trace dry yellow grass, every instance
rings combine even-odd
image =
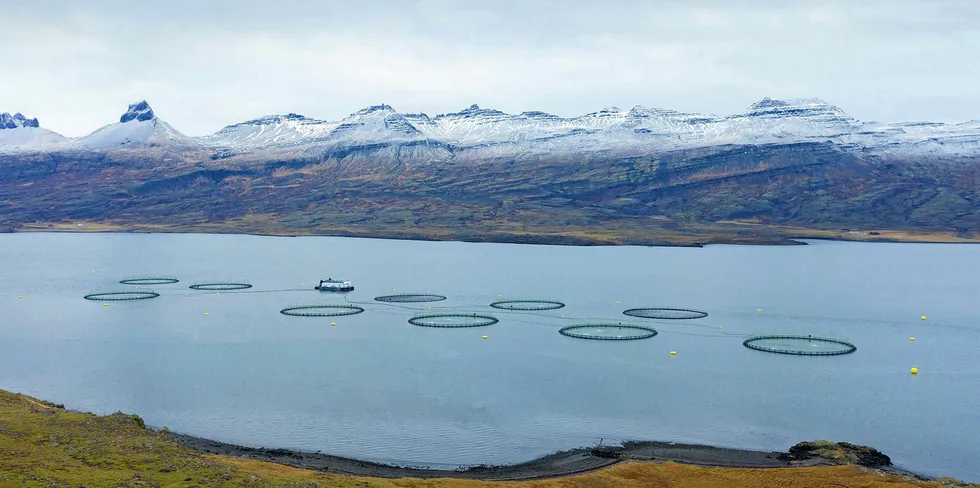
[[[923,482],[853,466],[840,466],[769,469],[706,468],[669,462],[662,464],[643,462],[624,463],[592,473],[569,477],[531,481],[497,482],[449,479],[380,479],[326,474],[259,461],[212,456],[208,456],[214,461],[230,463],[240,470],[271,479],[286,479],[294,481],[310,481],[336,487],[413,488],[655,488],[664,487],[717,488],[760,488],[769,487],[792,488],[816,488],[839,487],[862,488],[906,488],[939,487],[939,482]]]

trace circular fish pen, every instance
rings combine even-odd
[[[432,302],[446,300],[446,296],[435,294],[407,294],[394,294],[375,297],[374,300],[387,303],[411,303]]]
[[[306,305],[304,306],[296,306],[284,308],[280,310],[281,314],[292,316],[307,317],[331,317],[352,315],[361,313],[366,310],[361,307],[353,305]]]
[[[491,307],[499,309],[517,311],[539,311],[559,309],[565,307],[565,303],[557,301],[545,300],[501,300],[490,304]]]
[[[652,308],[636,308],[625,310],[623,314],[634,317],[654,319],[677,320],[699,319],[707,317],[708,313],[703,311],[690,309],[654,307]]]
[[[432,314],[418,315],[409,319],[409,323],[416,326],[440,328],[455,328],[478,327],[488,326],[498,323],[498,319],[490,315],[482,314],[441,313],[437,314]]]
[[[120,284],[141,286],[156,285],[161,285],[174,284],[179,282],[179,280],[175,278],[145,277],[135,278],[124,279],[119,281]]]
[[[622,324],[583,324],[579,325],[566,326],[560,329],[559,333],[566,336],[580,339],[597,340],[635,340],[648,339],[657,335],[658,331],[652,328],[642,326]]]
[[[203,283],[191,285],[189,288],[194,290],[207,291],[231,291],[252,288],[252,284],[237,282],[215,282],[211,283]]]
[[[118,292],[111,292],[93,293],[85,295],[83,298],[87,300],[98,301],[125,301],[151,299],[161,296],[160,294],[152,291],[122,291]]]
[[[809,356],[822,356],[845,355],[855,352],[857,348],[854,344],[843,340],[811,336],[795,335],[767,335],[751,337],[743,341],[743,345],[750,349],[771,353],[790,355]]]

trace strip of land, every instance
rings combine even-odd
[[[801,443],[786,453],[749,451],[667,443],[639,442],[619,446],[567,451],[515,466],[484,467],[455,471],[401,468],[319,454],[241,447],[146,428],[139,416],[120,413],[104,416],[67,410],[60,405],[0,390],[0,486],[233,487],[287,487],[464,488],[573,488],[602,487],[635,488],[655,486],[716,487],[774,487],[823,488],[831,485],[858,488],[980,488],[946,478],[926,480],[905,473],[855,465],[883,463],[887,458],[873,449],[827,442]]]
[[[882,229],[820,229],[764,224],[751,221],[721,221],[710,224],[687,223],[679,227],[666,227],[663,219],[650,219],[640,222],[629,221],[611,222],[587,227],[563,226],[559,227],[543,226],[522,227],[504,224],[482,227],[441,227],[407,226],[394,223],[380,228],[352,226],[293,227],[272,216],[253,215],[245,218],[192,224],[170,224],[77,220],[49,223],[27,223],[6,229],[15,232],[122,232],[145,233],[209,233],[281,236],[327,236],[442,241],[484,242],[553,245],[592,246],[626,245],[688,247],[698,247],[713,244],[768,245],[799,245],[803,239],[818,239],[859,242],[960,243],[980,243],[980,235],[962,235],[955,232],[924,232]]]
[[[176,433],[175,438],[180,445],[204,453],[267,461],[297,467],[352,475],[388,478],[448,478],[505,481],[539,479],[568,476],[592,471],[626,461],[670,461],[701,466],[757,468],[792,467],[790,459],[780,458],[786,453],[757,451],[657,442],[631,442],[621,446],[598,448],[582,448],[562,451],[527,462],[513,465],[493,466],[480,466],[459,470],[428,469],[394,466],[323,454],[281,449],[255,448],[224,443]],[[828,464],[815,461],[810,465]]]

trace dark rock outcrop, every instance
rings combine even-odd
[[[836,464],[854,464],[872,468],[888,467],[892,465],[890,458],[876,449],[867,446],[863,446],[842,442],[820,441],[803,441],[790,448],[788,453],[780,456],[781,460],[798,463],[816,460]]]
[[[120,117],[120,122],[125,123],[133,120],[142,121],[147,121],[153,119],[155,116],[147,101],[144,100],[139,102],[129,105],[127,112]]]
[[[40,126],[37,118],[29,119],[20,113],[15,113],[13,116],[5,112],[0,114],[0,130],[7,129],[14,129],[22,127],[32,127],[36,128]]]

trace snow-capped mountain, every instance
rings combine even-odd
[[[202,141],[206,143],[221,146],[257,147],[273,145],[286,145],[307,140],[325,138],[339,123],[329,122],[310,118],[292,113],[282,115],[271,115],[228,126],[211,135],[203,137]]]
[[[123,147],[158,146],[163,145],[198,145],[198,140],[184,135],[162,120],[155,116],[152,109],[146,101],[141,101],[130,105],[126,113],[121,116],[119,122],[107,125],[84,137],[74,140],[76,144],[89,148],[98,149],[105,149]]]
[[[613,107],[574,117],[562,117],[533,110],[514,115],[473,105],[458,112],[429,116],[425,114],[402,114],[386,103],[364,108],[339,121],[324,121],[296,114],[270,115],[225,127],[212,135],[188,138],[157,117],[145,100],[131,105],[118,122],[106,126],[85,137],[70,140],[40,128],[35,119],[4,113],[0,121],[0,151],[49,150],[64,147],[105,150],[124,147],[170,146],[210,149],[230,154],[252,154],[269,157],[350,155],[360,150],[385,153],[400,159],[408,150],[413,160],[476,160],[551,155],[601,154],[624,157],[684,149],[731,145],[788,144],[802,142],[832,143],[854,153],[889,156],[980,157],[980,121],[952,124],[918,122],[891,124],[857,121],[842,110],[819,99],[778,100],[766,98],[749,106],[743,113],[719,116],[636,106],[628,110]]]
[[[63,144],[68,140],[59,134],[41,127],[37,118],[28,118],[20,113],[12,114],[5,112],[0,114],[0,150],[21,151],[27,151],[53,147]]]

